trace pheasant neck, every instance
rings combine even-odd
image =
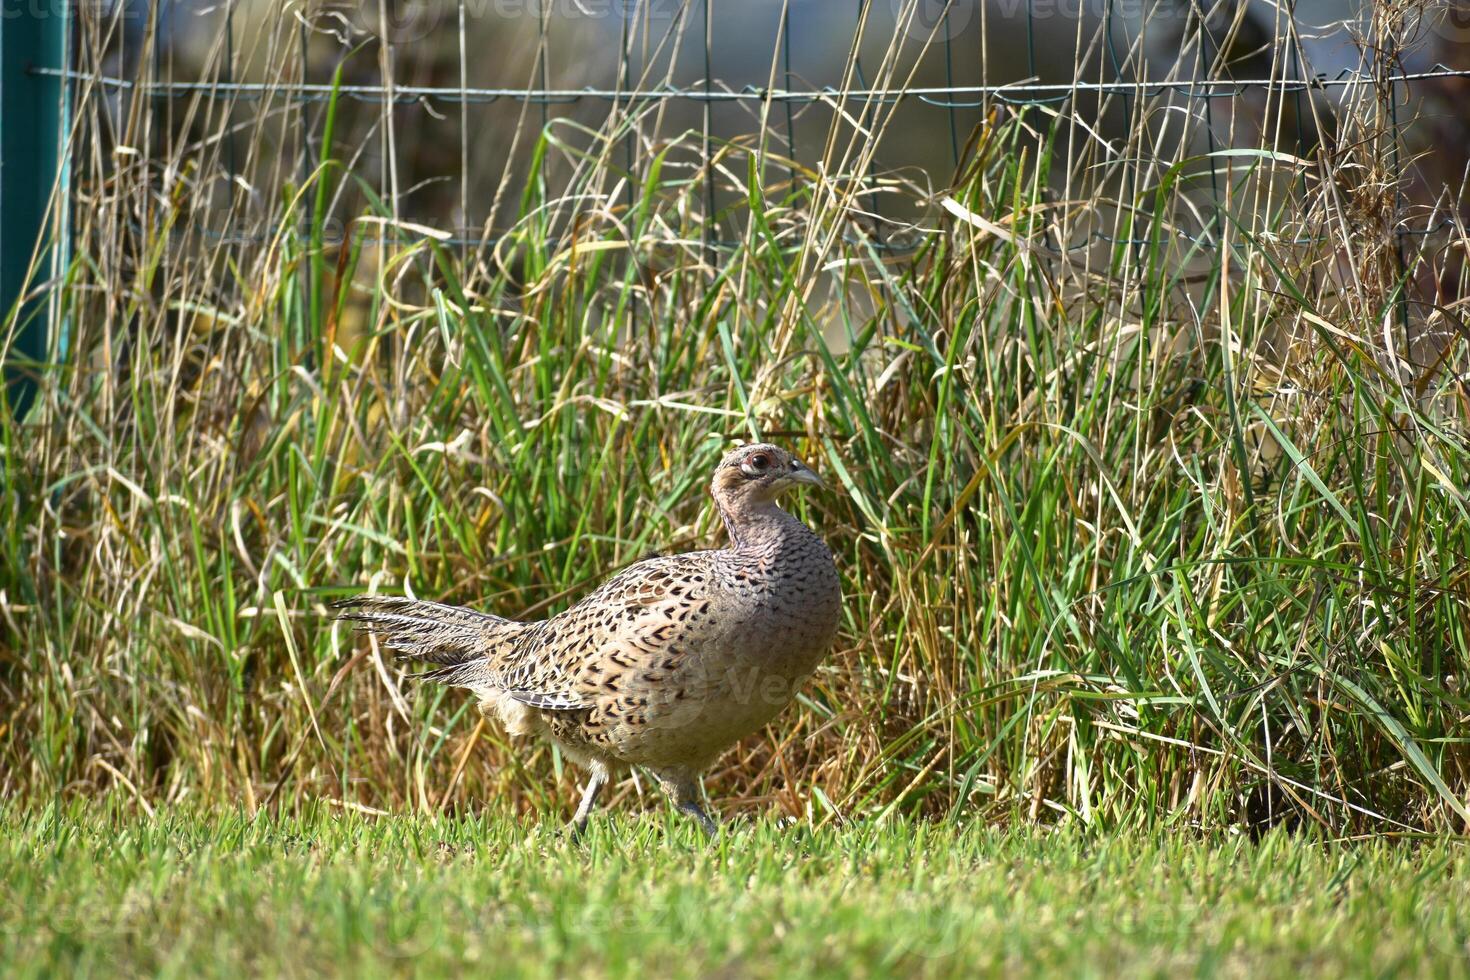
[[[773,500],[732,507],[722,502],[718,503],[720,513],[729,537],[731,550],[739,552],[764,551],[796,532],[804,531],[810,533],[800,521],[776,505]]]

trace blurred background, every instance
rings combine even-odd
[[[358,173],[380,188],[396,172],[401,212],[438,225],[479,228],[498,193],[506,166],[523,178],[531,147],[511,135],[523,120],[563,119],[594,130],[606,119],[610,102],[633,91],[688,94],[659,103],[655,123],[666,132],[705,128],[722,141],[768,130],[780,150],[809,166],[825,159],[835,100],[816,93],[889,86],[928,90],[1038,83],[1079,89],[1066,104],[1067,125],[1105,140],[1122,141],[1135,120],[1127,98],[1103,98],[1087,86],[1114,86],[1102,94],[1128,96],[1127,83],[1175,82],[1169,89],[1138,88],[1157,153],[1205,150],[1206,144],[1308,151],[1333,134],[1333,118],[1360,93],[1340,81],[1392,67],[1414,77],[1395,92],[1411,156],[1435,147],[1415,188],[1427,201],[1465,165],[1464,76],[1435,70],[1470,65],[1465,8],[1454,2],[1398,10],[1412,21],[1389,45],[1377,32],[1390,8],[1341,0],[1303,0],[1288,11],[1258,0],[997,0],[922,0],[770,0],[706,4],[669,0],[385,0],[381,3],[283,3],[266,0],[120,0],[85,6],[86,43],[101,72],[114,78],[257,84],[287,105],[292,83],[329,84],[340,67],[344,86],[402,88],[389,118],[364,103],[345,106],[335,135],[354,148]],[[875,166],[942,186],[952,177],[962,143],[996,101],[979,92],[932,93],[904,99],[875,155]],[[767,88],[814,93],[767,109],[753,93]],[[238,161],[250,134],[223,137]],[[551,93],[533,101],[494,92],[539,90]],[[711,104],[698,98],[705,92],[747,95]],[[455,105],[456,88],[474,101],[466,112]],[[318,152],[282,141],[276,152]],[[298,137],[320,140],[320,126],[307,126]],[[1037,99],[1024,91],[1001,105]],[[390,148],[386,128],[405,134]]]

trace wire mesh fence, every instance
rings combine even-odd
[[[78,131],[72,146],[107,145],[108,152],[77,158],[80,189],[127,186],[146,194],[185,174],[188,221],[201,242],[237,247],[273,241],[283,193],[298,192],[290,218],[304,229],[324,203],[322,241],[336,245],[347,222],[362,214],[411,224],[465,250],[493,247],[515,220],[505,212],[534,174],[563,199],[556,222],[576,222],[576,181],[595,152],[620,184],[624,207],[637,199],[650,160],[672,141],[701,186],[695,223],[706,247],[739,243],[741,216],[723,203],[745,195],[745,175],[721,173],[715,147],[750,147],[799,187],[799,171],[851,183],[842,199],[868,246],[895,252],[914,249],[973,137],[1002,117],[1020,119],[1034,142],[1051,142],[1043,197],[1087,200],[1098,206],[1058,208],[1042,244],[1061,255],[1139,239],[1129,229],[1140,192],[1183,170],[1162,199],[1145,206],[1164,209],[1183,255],[1220,248],[1227,182],[1240,181],[1228,217],[1247,233],[1266,231],[1279,243],[1325,245],[1321,229],[1271,227],[1266,215],[1283,205],[1305,217],[1308,201],[1280,198],[1367,140],[1395,202],[1381,220],[1408,267],[1426,260],[1411,240],[1451,234],[1461,217],[1467,140],[1460,98],[1467,76],[1461,5],[1352,8],[1323,0],[1311,6],[1316,21],[1244,1],[1066,4],[945,2],[721,4],[708,0],[576,4],[571,2],[192,3],[114,2],[79,6],[77,66],[57,71],[73,89]],[[325,166],[342,174],[325,203],[300,192]],[[816,195],[797,204],[821,224]],[[545,152],[535,150],[542,131],[553,137]],[[615,208],[603,186],[592,197]]]

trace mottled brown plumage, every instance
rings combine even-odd
[[[537,623],[518,622],[465,609],[398,597],[362,596],[345,601],[346,614],[406,658],[438,665],[424,677],[473,690],[485,711],[497,715],[512,734],[544,734],[592,774],[573,823],[580,829],[609,774],[631,764],[649,768],[679,808],[715,830],[697,799],[697,776],[734,742],[762,727],[786,706],[829,649],[838,625],[841,592],[831,552],[811,530],[776,505],[778,494],[794,485],[819,482],[809,469],[778,447],[752,444],[729,454],[716,469],[710,489],[731,540],[727,548],[648,558],[621,571],[564,613]]]

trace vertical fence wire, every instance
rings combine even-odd
[[[542,91],[547,92],[551,91],[549,62],[550,58],[548,35],[549,31],[549,21],[552,3],[544,2],[538,5],[538,37],[537,48],[539,63],[539,75]],[[550,117],[549,99],[543,98],[539,100],[540,133],[544,136],[549,125]],[[543,154],[538,175],[544,185],[546,178],[546,162]]]
[[[233,85],[235,65],[235,0],[227,0],[224,7],[225,13],[225,31],[223,64],[222,68],[225,84]],[[230,194],[234,195],[234,180],[238,171],[238,165],[233,128],[233,101],[227,106],[224,121],[226,178],[231,189]]]
[[[1393,190],[1393,217],[1394,257],[1398,283],[1394,303],[1398,321],[1407,343],[1409,332],[1409,320],[1407,278],[1409,273],[1404,244],[1404,228],[1400,217],[1404,212],[1404,195],[1403,180],[1397,179],[1392,182]],[[1390,165],[1392,174],[1399,175],[1403,170],[1400,159],[1401,128],[1398,113],[1398,95],[1396,83],[1389,79],[1387,83],[1390,118]],[[1392,60],[1397,63],[1399,52],[1395,49]]]
[[[150,7],[149,43],[148,54],[153,81],[160,82],[165,78],[162,58],[164,43],[162,16],[163,4],[155,1]],[[150,131],[147,143],[154,154],[154,159],[168,152],[167,133],[167,118],[159,120],[160,111],[166,113],[171,110],[172,100],[153,98],[148,100],[148,111]]]
[[[636,209],[639,179],[637,157],[639,126],[636,103],[630,96],[625,104],[615,102],[612,112],[613,120],[622,114],[625,179],[624,199],[629,236],[638,236]],[[634,19],[639,4],[635,1],[623,4],[620,28],[619,59],[616,81],[621,92],[630,92],[636,82],[632,71]],[[639,329],[638,288],[625,288],[626,301],[631,330],[636,337]],[[637,238],[629,242],[627,261],[629,265],[627,281],[631,284],[638,274]]]
[[[168,167],[168,159],[173,153],[171,135],[172,129],[173,103],[171,99],[150,98],[147,103],[146,113],[149,121],[149,132],[142,144],[150,148],[151,159],[142,163],[145,172],[156,167],[160,160],[165,161],[164,168]],[[152,78],[159,83],[165,78],[164,63],[164,31],[162,4],[154,2],[150,10],[149,44],[148,57]],[[151,235],[162,230],[168,220],[166,208],[150,193],[147,197],[145,226]],[[158,256],[154,282],[168,284],[172,272],[174,256],[165,248]]]
[[[870,9],[870,0],[857,0],[857,17],[854,30],[853,57],[855,75],[861,88],[868,89],[870,85],[863,71],[861,47],[864,36],[867,17]],[[874,240],[879,247],[883,247],[885,238],[876,191],[871,189],[868,198],[870,212],[873,216],[871,230]],[[874,96],[865,98],[859,125],[864,132],[870,128],[875,112]],[[868,186],[873,188],[875,171],[874,156],[871,152],[867,156],[866,174]]]
[[[1208,18],[1209,14],[1204,5],[1205,0],[1189,0],[1198,23],[1198,41],[1196,58],[1206,78],[1217,77],[1216,57]],[[1215,235],[1223,234],[1220,222],[1217,169],[1214,164],[1216,149],[1216,136],[1213,112],[1213,100],[1207,99],[1203,101],[1206,139],[1210,162],[1209,169],[1213,200],[1216,206]]]
[[[311,140],[310,106],[302,104],[298,112],[299,166],[298,206],[301,212],[298,247],[309,250],[312,237],[310,197],[305,191],[316,166],[312,158]],[[313,263],[308,255],[306,260],[301,262],[299,275],[302,315],[293,319],[302,324],[304,330],[315,330],[316,324],[308,322],[314,299],[312,277]],[[297,31],[298,71],[302,84],[310,83],[310,28],[306,20],[307,13],[303,11]],[[293,338],[298,349],[307,350],[309,338],[303,335]]]
[[[799,187],[798,154],[798,146],[795,122],[795,104],[789,99],[783,102],[785,113],[789,155],[788,172],[790,184],[789,193],[794,196]],[[781,54],[783,66],[783,85],[787,91],[793,90],[793,78],[791,54],[792,44],[790,8],[792,0],[782,0],[780,33],[781,31]]]
[[[461,99],[459,106],[460,166],[459,183],[459,227],[466,229],[473,227],[469,207],[469,105],[467,96],[468,82],[466,0],[457,0],[458,62]],[[463,233],[458,244],[461,267],[466,267],[468,260],[469,236]]]
[[[222,235],[216,247],[222,251],[227,262],[234,263],[239,250],[231,230],[240,212],[237,202],[241,199],[236,177],[239,173],[234,126],[234,98],[229,96],[224,106],[220,123],[224,141],[223,153],[226,171],[224,175],[226,208],[225,220],[221,224]],[[236,5],[234,0],[226,0],[224,6],[225,30],[222,74],[226,84],[233,84],[235,76],[236,42],[235,35],[235,23]]]
[[[953,50],[953,35],[951,15],[953,6],[953,0],[946,0],[942,16],[942,29],[944,33],[944,66],[946,86],[951,89],[955,88]],[[950,140],[952,166],[957,170],[960,163],[960,153],[957,118],[957,106],[953,98],[947,98],[945,102]]]
[[[1115,0],[1105,0],[1104,15],[1101,28],[1113,80],[1124,81],[1124,64],[1118,55],[1114,33],[1117,19]],[[1134,114],[1134,105],[1130,93],[1125,89],[1118,92],[1122,113],[1129,131],[1128,139],[1129,159],[1141,154],[1143,145]],[[1140,267],[1143,259],[1143,243],[1136,231],[1136,212],[1130,208],[1126,213],[1127,237],[1131,244],[1134,268]],[[1137,166],[1126,164],[1122,167],[1125,190],[1124,200],[1131,203],[1137,200]],[[1034,29],[1033,0],[1027,0],[1028,60],[1033,75],[1035,70],[1035,50],[1031,38]],[[1105,99],[1099,104],[1106,105]]]
[[[1285,28],[1289,49],[1289,69],[1292,78],[1306,78],[1306,66],[1302,56],[1301,39],[1296,28],[1296,0],[1290,0],[1285,10]],[[1315,104],[1310,95],[1303,104],[1303,91],[1299,88],[1293,94],[1297,139],[1297,152],[1304,155],[1307,151],[1307,137],[1303,125],[1303,118],[1306,111],[1311,111],[1313,115],[1313,129],[1314,139],[1320,136],[1316,119]],[[1309,193],[1308,171],[1304,168],[1298,168],[1296,185],[1303,196]],[[1316,288],[1317,269],[1313,269],[1309,272],[1313,280],[1312,287]],[[1278,10],[1276,15],[1278,24],[1282,13]]]
[[[716,259],[711,240],[712,230],[716,220],[715,205],[715,170],[712,151],[712,100],[706,99],[703,104],[701,142],[704,171],[705,213],[701,231],[705,261],[709,264],[711,275],[715,273]],[[713,80],[711,58],[712,32],[711,8],[713,0],[702,0],[703,28],[702,36],[703,72],[704,93],[711,93]]]

